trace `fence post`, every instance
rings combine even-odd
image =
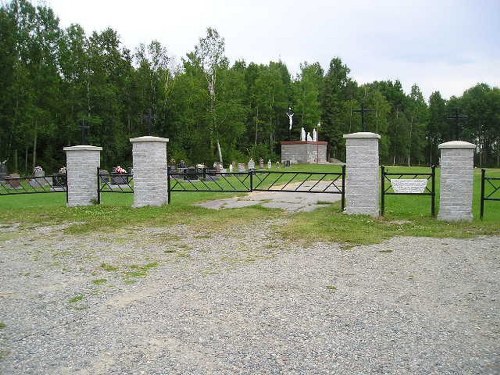
[[[483,219],[484,211],[484,202],[485,186],[484,181],[485,183],[485,170],[483,167],[481,170],[481,183],[480,210],[480,217],[481,221]]]
[[[431,168],[431,174],[432,172],[431,181],[431,186],[432,190],[431,197],[431,213],[432,217],[435,217],[435,193],[435,165],[432,165]]]
[[[342,165],[342,185],[341,204],[341,212],[343,212],[345,208],[345,190],[346,182],[345,184],[346,176],[346,164]]]
[[[383,166],[381,166],[381,212],[381,216],[384,216],[385,208],[385,167]]]
[[[168,139],[150,136],[129,139],[133,146],[133,164],[134,186],[134,207],[153,206],[160,206],[164,204],[168,204],[168,192],[167,147]]]
[[[68,207],[93,205],[98,199],[97,193],[98,187],[98,182],[96,178],[96,170],[100,165],[100,154],[102,147],[91,146],[87,145],[77,145],[79,146],[66,147],[62,149],[66,152],[67,178],[67,203]]]
[[[440,208],[438,216],[438,220],[449,221],[458,221],[462,220],[471,221],[473,217],[472,211],[473,189],[473,160],[475,145],[467,142],[459,141],[452,141],[438,145],[441,152],[441,178],[440,201]]]
[[[379,182],[379,143],[380,135],[368,132],[358,132],[342,136],[346,139],[346,158],[347,172],[346,195],[346,207],[345,212],[348,214],[362,214],[374,216],[379,216],[380,211],[379,202],[379,191],[380,187]]]

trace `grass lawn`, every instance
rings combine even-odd
[[[111,231],[124,227],[165,226],[183,224],[192,226],[201,232],[221,231],[227,228],[275,218],[283,218],[284,225],[276,226],[276,232],[284,239],[309,243],[316,241],[332,241],[350,244],[363,244],[376,243],[395,236],[467,237],[479,235],[500,235],[500,202],[489,201],[485,202],[485,215],[483,221],[479,220],[480,194],[480,169],[476,169],[474,175],[474,199],[473,204],[474,220],[470,223],[449,223],[439,221],[430,215],[430,196],[386,196],[385,216],[378,218],[359,215],[347,215],[340,213],[340,203],[306,213],[289,214],[282,211],[258,207],[224,210],[212,210],[194,206],[196,202],[233,196],[235,193],[172,192],[172,204],[161,207],[132,208],[133,195],[122,193],[103,193],[101,205],[85,207],[67,208],[65,193],[36,194],[30,195],[0,196],[0,222],[5,224],[16,223],[26,226],[42,224],[49,225],[65,223],[75,223],[65,230],[70,233],[85,233],[91,231]],[[322,165],[301,165],[279,170],[284,171],[340,172],[340,166]],[[390,172],[428,172],[430,168],[387,167]],[[500,178],[500,170],[488,170],[488,175]],[[439,190],[439,168],[437,170],[436,186]],[[437,192],[436,211],[439,207],[439,192]]]

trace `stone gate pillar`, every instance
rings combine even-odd
[[[473,217],[472,211],[473,193],[473,179],[474,155],[475,145],[467,142],[459,141],[444,142],[438,146],[441,151],[441,155],[440,164],[441,168],[440,187],[440,207],[438,217],[439,220],[448,221],[457,221],[462,220],[471,221]]]
[[[70,207],[79,206],[85,206],[95,204],[98,198],[98,187],[97,168],[100,167],[100,154],[102,147],[86,145],[77,145],[79,146],[66,147],[62,149],[66,152],[67,181],[68,197],[68,201],[67,205]]]
[[[168,203],[167,163],[167,145],[169,139],[150,136],[129,139],[133,146],[133,167],[134,189],[134,207],[153,206],[160,206]]]
[[[346,205],[345,212],[348,214],[363,214],[378,217],[380,212],[379,203],[380,190],[379,185],[379,143],[380,135],[368,132],[359,132],[342,136],[346,139],[346,180],[345,189]]]

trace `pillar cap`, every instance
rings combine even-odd
[[[169,142],[169,139],[168,138],[164,138],[152,136],[142,136],[144,137],[130,138],[130,142],[132,143],[143,142],[160,142],[165,143]]]
[[[75,146],[65,147],[64,146],[63,151],[102,151],[103,149],[102,147],[87,145],[77,145]]]
[[[438,146],[439,149],[475,149],[476,145],[473,144],[468,142],[462,141],[451,141],[449,142],[443,143]]]
[[[355,132],[357,133],[345,134],[344,133],[343,138],[346,139],[380,139],[381,137],[380,135],[375,133],[369,132]]]

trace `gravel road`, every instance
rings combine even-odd
[[[4,226],[0,229],[0,328],[0,373],[9,374],[327,374],[500,374],[500,236],[469,239],[395,238],[380,244],[346,249],[337,244],[318,243],[307,247],[281,242],[272,229],[281,222],[271,221],[219,234],[192,233],[188,227],[128,229],[112,234],[66,235],[57,227],[20,228]]]

